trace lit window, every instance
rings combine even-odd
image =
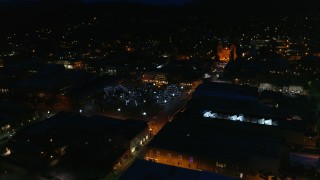
[[[230,116],[229,119],[235,121],[236,121],[238,117],[236,116],[238,115],[232,115],[234,116]]]
[[[192,163],[193,163],[193,157],[189,157],[189,162]]]
[[[226,168],[226,164],[225,163],[217,162],[216,163],[216,167],[222,168]]]
[[[157,156],[160,156],[160,152],[158,150],[157,152]]]
[[[241,113],[237,118],[237,120],[242,121],[244,121],[244,117]]]
[[[265,120],[264,124],[267,125],[272,125],[272,120],[270,119],[266,120]]]
[[[181,162],[182,160],[182,155],[179,155],[178,158]]]
[[[205,111],[203,115],[203,117],[216,118],[217,117],[217,113],[213,113],[210,111]]]
[[[263,117],[262,119],[258,119],[258,123],[261,124],[265,124],[265,119]]]
[[[171,158],[171,153],[167,153],[167,157],[170,158]]]

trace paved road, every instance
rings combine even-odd
[[[183,108],[190,99],[191,98],[191,94],[185,93],[187,94],[183,94],[180,98],[177,98],[172,102],[161,112],[156,116],[148,120],[150,123],[151,128],[153,128],[153,135],[157,134],[160,130],[170,119],[173,116]],[[115,180],[120,178],[121,176],[130,166],[137,158],[143,158],[143,156],[144,148],[142,148],[137,152],[130,158],[116,171],[103,178],[103,180]],[[152,139],[151,137],[148,142],[143,146],[146,146]]]
[[[101,180],[116,180],[120,178],[122,174],[126,171],[137,158],[143,158],[143,156],[144,148],[140,148],[137,152],[123,164],[122,165],[120,168],[113,172],[112,172],[109,174],[104,178]],[[145,146],[153,139],[149,139],[149,141],[145,143],[145,145],[143,146]]]

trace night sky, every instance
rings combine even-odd
[[[313,9],[317,7],[315,4],[307,0],[303,1],[292,1],[284,0],[280,1],[276,0],[269,0],[252,2],[247,1],[225,0],[0,0],[0,2],[40,2],[38,1],[45,2],[56,3],[75,2],[79,1],[88,3],[107,2],[127,2],[147,4],[158,5],[171,5],[178,6],[191,4],[192,6],[195,4],[200,4],[211,8],[212,12],[218,9],[224,11],[224,13],[228,13],[232,12],[232,9],[242,9],[246,11],[257,10],[257,9],[261,10],[263,9],[268,10],[271,14],[273,9],[277,9],[283,11],[293,10],[298,11],[302,9],[306,8],[310,9],[310,7]]]
[[[76,1],[80,1],[89,3],[104,2],[129,2],[142,3],[147,4],[164,5],[182,5],[188,3],[189,3],[194,0],[71,0],[71,1]],[[0,2],[15,2],[20,1],[18,2],[25,1],[29,2],[38,1],[55,1],[53,0],[0,0]],[[65,1],[70,1],[68,0]]]
[[[170,5],[180,5],[191,2],[193,0],[122,0],[124,1],[131,2],[135,2],[149,4]],[[108,1],[120,1],[118,0],[82,0],[85,2],[91,2]]]

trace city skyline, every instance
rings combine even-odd
[[[249,2],[236,2],[201,0],[153,1],[149,0],[107,1],[81,1],[30,0],[0,1],[0,20],[2,24],[0,31],[0,179],[117,179],[121,180],[166,179],[219,179],[223,180],[304,179],[317,179],[320,175],[320,36],[320,15],[317,7],[307,4],[292,3],[293,7],[289,8],[287,2],[281,5],[272,1],[256,3],[251,7]]]

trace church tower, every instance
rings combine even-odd
[[[219,44],[217,50],[217,54],[219,58],[220,61],[225,62],[229,62],[231,60],[235,60],[237,57],[236,50],[236,46],[234,45],[228,46],[224,46],[221,44]]]

